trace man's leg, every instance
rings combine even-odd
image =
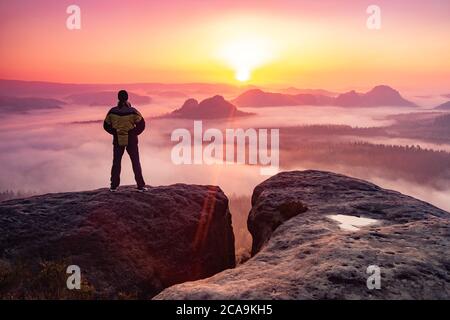
[[[125,147],[116,145],[114,145],[113,152],[113,163],[111,171],[111,189],[115,189],[119,186],[120,182],[121,164],[122,157],[125,150]]]
[[[141,188],[145,186],[145,183],[143,178],[142,171],[140,163],[138,145],[136,144],[132,144],[127,146],[127,151],[130,157],[132,164],[133,171],[135,176],[136,183],[138,188]]]

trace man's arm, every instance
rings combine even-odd
[[[130,132],[131,133],[136,135],[140,135],[145,129],[145,121],[141,114],[137,111],[136,111],[137,113],[135,119],[135,128],[131,129]]]
[[[141,120],[140,121],[136,123],[136,127],[132,129],[132,131],[134,134],[139,135],[145,130],[145,121],[141,116]]]
[[[112,126],[110,116],[110,114],[108,113],[104,121],[103,126],[104,130],[112,135],[113,135],[117,132],[116,131]]]

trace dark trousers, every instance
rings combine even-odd
[[[138,188],[144,187],[145,183],[142,175],[142,171],[140,163],[138,144],[129,144],[131,145],[125,146],[114,145],[113,152],[113,163],[111,171],[111,188],[116,188],[120,185],[121,162],[125,149],[126,149],[130,157],[135,178]]]

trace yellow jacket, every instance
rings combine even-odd
[[[109,110],[104,121],[104,129],[108,132],[114,136],[113,144],[116,144],[120,146],[126,146],[130,144],[136,143],[137,145],[138,141],[137,136],[144,131],[145,127],[145,123],[144,119],[140,113],[134,108],[130,106],[123,106],[119,107],[117,106]]]

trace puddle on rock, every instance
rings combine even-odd
[[[338,215],[328,215],[327,217],[339,223],[339,227],[344,230],[351,231],[356,231],[360,230],[360,227],[362,227],[374,225],[379,223],[379,220],[368,218],[364,218],[348,215],[336,214]]]

